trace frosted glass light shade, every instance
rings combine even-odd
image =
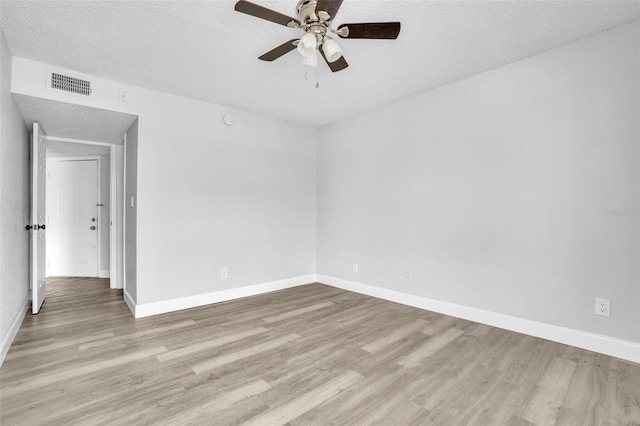
[[[323,43],[322,49],[328,62],[332,63],[339,59],[342,55],[342,51],[340,47],[333,39],[327,38]]]
[[[317,42],[315,34],[311,33],[306,33],[300,40],[297,46],[297,50],[303,57],[308,58],[312,56],[315,52],[317,47]]]
[[[304,64],[314,67],[317,66],[318,60],[318,55],[316,50],[314,50],[314,52],[311,56],[307,57],[304,58]]]

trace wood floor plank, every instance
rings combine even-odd
[[[420,319],[413,322],[397,328],[390,333],[371,342],[363,346],[362,349],[370,353],[374,353],[402,339],[415,332],[424,328],[427,322],[421,319]]]
[[[246,426],[283,425],[303,414],[361,380],[362,376],[348,369],[346,372],[309,392],[298,396],[293,400],[270,410],[246,423]]]
[[[406,369],[394,364],[387,364],[380,367],[379,374],[369,374],[357,383],[300,416],[291,422],[293,425],[326,424],[349,424],[354,422],[362,424],[371,424],[374,418],[381,420],[380,408],[396,401],[396,402],[405,400],[391,397],[403,383],[408,373]]]
[[[406,367],[413,367],[417,365],[425,359],[431,356],[445,347],[459,337],[464,334],[464,331],[454,328],[450,328],[439,334],[425,342],[421,347],[401,358],[397,363]]]
[[[22,350],[17,350],[7,355],[6,359],[10,359],[18,357],[21,358],[36,354],[40,354],[61,349],[67,347],[77,346],[81,350],[82,346],[88,342],[111,338],[115,335],[112,331],[98,334],[86,336],[74,339],[67,339],[59,341],[53,341],[49,344],[44,344],[40,346]]]
[[[344,424],[355,426],[366,424],[369,425],[377,424],[386,425],[403,425],[426,424],[434,424],[430,420],[430,415],[429,411],[409,400],[403,399],[386,399],[381,403],[376,405],[370,410],[356,419],[352,419]]]
[[[423,329],[423,333],[430,335],[434,335],[439,333],[449,328],[454,327],[458,319],[454,317],[445,316],[441,316],[435,320],[428,323]]]
[[[217,368],[228,363],[233,362],[271,350],[298,339],[302,336],[292,333],[287,335],[238,351],[218,356],[193,366],[192,368],[195,373],[198,374]]]
[[[272,323],[280,321],[297,316],[312,312],[316,310],[324,308],[335,305],[331,302],[324,302],[301,308],[297,309],[273,316],[267,317],[263,321],[267,323]]]
[[[36,409],[28,412],[31,416],[27,417],[25,413],[17,413],[26,420],[30,420],[34,424],[38,424],[38,407],[56,407],[47,413],[47,421],[53,424],[69,425],[76,424],[78,418],[98,416],[107,418],[117,412],[118,418],[125,416],[127,410],[139,410],[150,405],[152,401],[160,401],[177,393],[181,389],[185,389],[180,379],[187,374],[192,375],[191,371],[179,373],[173,371],[171,375],[157,373],[158,362],[153,356],[140,362],[125,364],[114,370],[109,371],[109,375],[96,375],[80,376],[69,382],[55,384],[29,391],[29,397],[37,403]],[[24,398],[24,394],[18,394],[14,401]],[[64,397],[64,404],[60,404],[62,394]],[[8,400],[9,405],[13,402]]]
[[[466,385],[463,387],[447,387],[445,390],[434,393],[440,394],[440,398],[429,398],[421,405],[430,412],[429,416],[429,420],[437,424],[463,424],[463,420],[468,414],[472,414],[480,409],[488,395],[494,392],[500,382],[501,374],[496,370],[489,368],[480,370],[469,371],[458,379]],[[464,407],[464,410],[451,410],[451,406],[460,407]],[[442,395],[447,395],[444,399]]]
[[[144,423],[173,425],[180,424],[199,424],[204,419],[214,417],[221,407],[229,407],[256,396],[272,388],[264,380],[259,380],[220,394],[208,395],[200,399],[200,403],[196,404],[190,399],[186,399],[183,393],[170,400],[166,399],[160,402],[159,406],[148,407],[144,410],[139,410],[125,420],[130,424],[140,424]]]
[[[138,351],[111,359],[93,363],[77,369],[59,371],[54,373],[38,375],[40,377],[26,379],[19,383],[11,387],[5,388],[2,392],[10,395],[17,392],[24,392],[30,389],[47,385],[51,383],[69,381],[79,376],[101,372],[120,365],[150,357],[167,351],[166,347],[162,346]]]
[[[640,426],[640,369],[637,364],[614,358],[607,357],[610,362],[606,381],[600,385],[605,387],[607,396],[600,407],[602,407],[602,418],[615,419],[621,424],[625,424],[630,418]]]
[[[188,425],[195,424],[324,425],[528,425],[640,425],[640,365],[596,353],[319,284],[313,284],[136,320],[122,300],[123,291],[110,289],[108,280],[60,277],[47,282],[47,300],[39,314],[26,316],[0,371],[0,425]]]
[[[502,425],[512,424],[515,413],[521,411],[522,403],[526,397],[525,393],[522,388],[502,380],[489,392],[484,392],[484,398],[475,408],[465,413],[460,423],[471,426]]]
[[[236,342],[259,334],[268,332],[268,330],[262,327],[248,330],[212,339],[212,340],[202,342],[188,346],[183,347],[179,349],[171,350],[158,355],[155,357],[161,362],[166,361],[197,352],[223,346],[229,343]]]
[[[555,423],[558,411],[561,407],[576,367],[576,363],[570,360],[559,358],[553,358],[550,362],[542,377],[531,392],[532,395],[524,411],[523,418],[535,424],[551,424]]]
[[[141,336],[145,336],[150,334],[167,333],[165,332],[181,329],[192,326],[196,324],[196,322],[192,320],[188,320],[186,321],[181,321],[176,323],[172,323],[165,326],[161,326],[146,330],[141,331],[135,334],[137,334]]]

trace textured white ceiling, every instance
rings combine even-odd
[[[134,115],[83,106],[17,94],[13,95],[29,129],[37,121],[44,132],[48,136],[99,142],[121,144],[125,133],[138,116]]]
[[[345,0],[335,20],[335,24],[397,20],[403,23],[398,40],[339,40],[350,68],[332,74],[323,63],[318,68],[320,88],[316,89],[313,68],[308,82],[304,80],[304,65],[295,50],[272,63],[259,61],[257,57],[287,40],[302,35],[299,31],[235,12],[232,0],[144,1],[2,1],[1,23],[13,55],[126,83],[276,116],[304,124],[318,126],[397,99],[491,69],[639,18],[640,1],[459,1]],[[254,0],[259,4],[293,16],[296,0]]]

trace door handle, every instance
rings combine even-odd
[[[93,230],[97,229],[96,228],[96,226],[92,226],[88,229]]]

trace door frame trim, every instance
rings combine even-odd
[[[122,234],[124,228],[124,224],[119,218],[118,206],[124,211],[124,204],[120,205],[117,194],[119,188],[124,194],[124,175],[119,178],[117,175],[118,165],[124,170],[124,163],[118,164],[124,161],[124,157],[120,158],[118,154],[118,147],[120,147],[120,154],[124,152],[123,145],[114,143],[94,141],[59,137],[47,136],[46,140],[98,146],[105,146],[110,148],[110,154],[109,158],[110,164],[110,230],[109,234],[110,242],[110,288],[117,289],[122,289],[124,286],[124,240],[121,241],[121,247],[118,243],[118,234]],[[100,169],[98,169],[98,176],[100,181]],[[123,142],[126,137],[123,133]],[[100,271],[99,265],[97,270]]]

